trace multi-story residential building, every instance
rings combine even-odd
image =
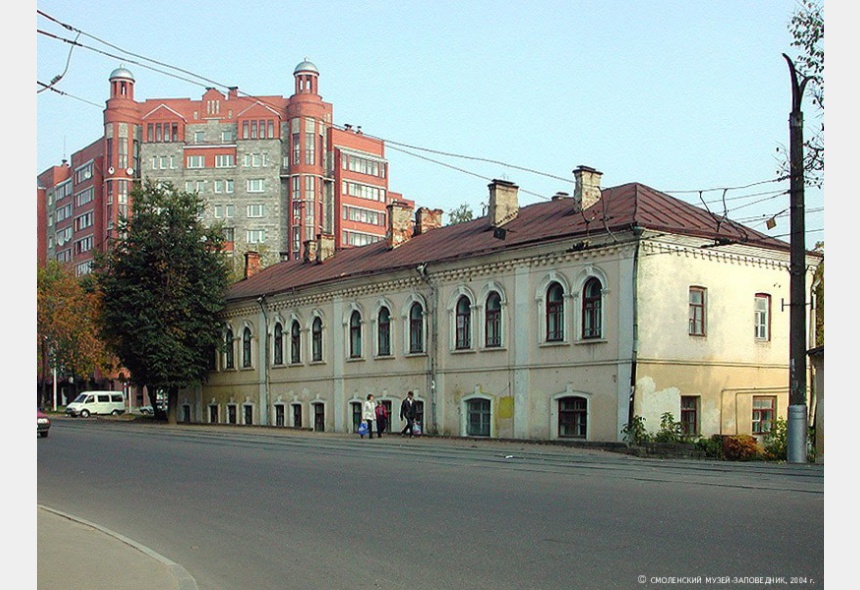
[[[336,252],[326,235],[300,259],[275,264],[231,286],[224,315],[224,346],[206,383],[178,393],[179,419],[187,422],[261,424],[353,433],[360,419],[362,402],[370,392],[396,413],[407,391],[414,391],[426,431],[445,435],[547,440],[620,441],[632,416],[644,417],[647,430],[658,431],[663,413],[671,413],[688,435],[749,434],[760,437],[787,413],[789,397],[789,316],[778,302],[789,300],[790,245],[637,183],[600,189],[601,172],[580,166],[573,197],[561,194],[551,201],[519,208],[516,184],[495,180],[490,186],[488,216],[439,228],[436,212],[418,209],[410,232],[411,207],[400,203],[389,204],[387,241]],[[820,258],[808,255],[809,276]]]
[[[185,98],[135,100],[135,76],[126,68],[117,68],[110,75],[102,138],[72,155],[71,162],[47,170],[38,176],[39,224],[40,259],[52,258],[73,264],[80,275],[89,271],[93,248],[101,247],[113,233],[119,217],[129,212],[132,183],[142,180],[172,183],[177,189],[199,193],[206,201],[205,221],[223,223],[231,251],[239,262],[249,249],[260,254],[265,264],[302,257],[304,244],[322,234],[334,236],[336,248],[368,244],[385,238],[387,205],[403,197],[388,188],[389,173],[384,141],[364,135],[361,130],[333,125],[333,107],[319,95],[319,70],[305,59],[294,70],[294,93],[290,96],[247,96],[232,88],[225,94],[211,87],[197,100]]]

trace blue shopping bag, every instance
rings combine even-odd
[[[368,434],[368,428],[366,422],[361,422],[358,428],[358,434],[362,437]]]

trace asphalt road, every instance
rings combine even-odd
[[[49,438],[38,441],[38,503],[107,527],[186,567],[202,590],[507,589],[751,588],[772,577],[771,588],[824,588],[824,484],[822,466],[644,460],[610,453],[535,445],[386,437],[382,440],[257,428],[152,425],[109,421],[56,419]]]

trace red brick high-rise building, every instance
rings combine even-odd
[[[319,95],[319,70],[305,59],[294,70],[294,93],[290,96],[248,96],[231,87],[226,94],[208,87],[200,99],[180,98],[135,100],[135,76],[123,66],[110,74],[102,138],[72,154],[71,161],[49,168],[38,176],[40,262],[49,258],[72,264],[79,275],[89,272],[93,250],[101,247],[114,233],[119,217],[129,212],[132,184],[143,179],[172,183],[177,189],[200,193],[206,203],[205,222],[223,222],[231,251],[240,265],[246,252],[259,252],[264,264],[303,257],[308,242],[329,235],[338,248],[368,244],[386,238],[388,204],[404,199],[388,190],[389,169],[383,141],[362,134],[359,128],[333,126],[333,107]]]

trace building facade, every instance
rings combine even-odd
[[[206,383],[179,393],[179,419],[189,422],[269,425],[354,433],[363,401],[370,392],[396,415],[407,390],[415,393],[425,431],[442,435],[543,440],[622,441],[624,427],[635,416],[643,417],[648,431],[658,431],[663,413],[671,413],[689,435],[736,434],[763,435],[788,409],[788,315],[778,303],[789,298],[789,245],[636,183],[601,189],[599,171],[580,166],[572,198],[562,194],[551,201],[519,208],[516,184],[496,180],[490,185],[488,216],[440,228],[438,211],[413,210],[407,203],[389,203],[387,240],[355,249],[334,251],[329,235],[307,243],[304,257],[276,264],[231,287],[224,316],[224,346]],[[810,273],[819,260],[809,256]]]
[[[103,246],[113,233],[120,217],[130,212],[130,196],[134,183],[149,180],[171,184],[179,190],[199,193],[206,203],[205,222],[224,224],[229,251],[239,266],[246,251],[259,253],[263,266],[285,259],[300,259],[305,243],[320,234],[333,235],[336,248],[372,243],[385,238],[387,205],[403,196],[388,191],[389,172],[384,143],[348,126],[340,128],[333,125],[333,107],[319,95],[319,70],[305,59],[294,70],[294,93],[290,96],[248,96],[231,87],[226,94],[209,87],[199,100],[185,98],[136,100],[134,75],[127,68],[118,68],[110,74],[102,138],[72,154],[71,161],[44,171],[38,178],[40,261],[49,258],[72,264],[79,275],[89,272],[93,250]]]

